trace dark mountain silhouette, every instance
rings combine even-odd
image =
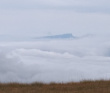
[[[39,37],[35,39],[72,39],[77,37],[73,36],[70,32],[69,34],[65,34],[55,35],[49,36]]]

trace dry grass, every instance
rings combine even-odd
[[[100,80],[102,81],[85,81],[78,83],[67,83],[65,84],[61,83],[57,84],[53,83],[49,84],[36,83],[30,84],[19,84],[15,83],[5,84],[0,84],[0,93],[110,93],[110,81],[106,81]]]

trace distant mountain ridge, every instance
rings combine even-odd
[[[35,39],[72,39],[77,37],[74,36],[70,33],[67,34],[62,34],[49,36],[39,37]]]

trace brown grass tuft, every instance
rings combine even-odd
[[[77,83],[71,83],[73,82],[67,83],[62,83],[56,84],[58,83],[45,84],[41,83],[25,84],[19,84],[15,83],[5,84],[0,84],[0,93],[110,93],[110,81],[105,81],[102,80],[98,81],[85,81]]]

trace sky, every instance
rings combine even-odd
[[[108,0],[64,0],[0,0],[0,35],[23,36],[32,36],[30,37],[37,36],[51,35],[67,33],[71,33],[74,35],[97,34],[101,34],[101,35],[110,33],[109,32],[110,28],[109,23],[110,25],[110,1]]]
[[[53,82],[78,82],[84,80],[98,80],[103,79],[110,80],[110,0],[0,0],[0,82],[4,83],[15,82],[23,83],[42,82],[48,83]],[[69,34],[76,38],[73,38],[60,39],[54,38],[55,39],[47,38],[41,38],[50,36],[51,37],[55,35],[61,36],[69,33]],[[41,39],[36,39],[39,38]]]

